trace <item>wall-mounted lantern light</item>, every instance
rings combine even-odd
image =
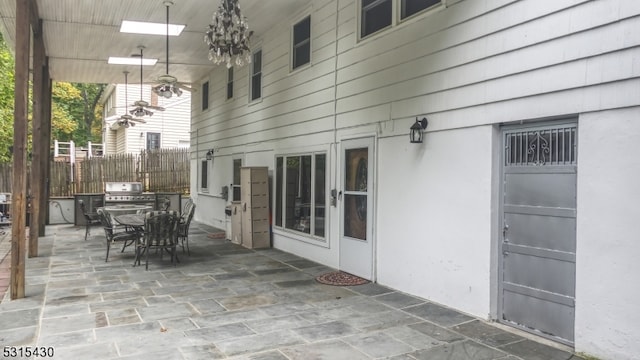
[[[428,125],[428,121],[425,116],[425,118],[420,119],[416,118],[416,122],[410,127],[410,142],[413,143],[422,143],[423,141],[424,131],[427,127]]]
[[[211,160],[213,159],[214,149],[209,149],[211,150],[207,151],[206,156],[206,160]]]

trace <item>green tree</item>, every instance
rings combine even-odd
[[[102,124],[102,105],[97,105],[106,87],[106,84],[74,84],[75,87],[79,89],[83,100],[82,105],[82,120],[83,120],[81,128],[84,132],[87,141],[97,142],[101,142],[101,130],[97,134],[92,131],[96,123]]]
[[[75,132],[79,127],[74,114],[74,104],[79,102],[81,98],[80,92],[71,84],[63,82],[55,82],[52,88],[52,108],[51,112],[52,128],[52,140],[56,140],[66,142],[73,139]]]
[[[0,75],[3,81],[0,81],[0,162],[7,162],[11,160],[11,155],[9,148],[13,142],[14,105],[15,72],[14,71],[15,65],[14,58],[9,50],[0,33]]]
[[[105,84],[88,84],[59,82],[54,84],[52,92],[52,133],[53,139],[61,141],[67,141],[72,140],[79,145],[85,145],[88,141],[97,142],[101,142],[102,106],[98,102],[106,86]],[[94,124],[100,125],[99,127]]]

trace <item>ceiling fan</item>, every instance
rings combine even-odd
[[[158,77],[156,80],[157,85],[152,87],[152,91],[158,95],[167,98],[171,98],[173,94],[181,97],[183,90],[188,91],[193,91],[189,84],[179,82],[177,78],[169,74],[169,7],[174,3],[171,1],[164,1],[164,5],[166,6],[166,73]]]
[[[165,109],[159,106],[154,106],[143,100],[143,59],[144,61],[143,54],[144,46],[139,46],[140,52],[140,88],[140,100],[136,101],[133,105],[135,108],[128,112],[137,117],[148,116],[152,116],[153,112],[150,110],[164,111]]]
[[[125,114],[121,115],[122,116],[117,117],[116,123],[126,128],[135,126],[135,122],[143,123],[147,122],[143,119],[135,118],[127,113],[128,107],[128,76],[129,72],[124,70],[125,80]],[[106,120],[112,120],[112,118]]]

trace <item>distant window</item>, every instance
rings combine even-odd
[[[202,109],[203,111],[208,109],[209,105],[209,83],[208,81],[202,84]]]
[[[430,9],[442,4],[443,0],[361,0],[360,5],[360,38],[364,38],[370,35],[397,24],[401,21],[420,13],[425,13]],[[399,12],[399,18],[393,15]]]
[[[361,7],[361,37],[363,38],[380,30],[392,24],[392,14],[393,0],[362,0]]]
[[[208,188],[208,161],[206,160],[202,160],[201,163],[201,189],[204,190]]]
[[[156,133],[148,132],[147,135],[147,150],[159,149],[160,147],[160,133]]]
[[[276,177],[275,192],[275,212],[276,210],[275,219],[275,225],[281,227],[282,225],[283,210],[282,206],[283,202],[284,180],[284,170],[283,161],[284,157],[280,156],[276,158]]]
[[[253,53],[252,69],[251,74],[251,100],[255,100],[261,98],[261,88],[262,66],[262,50],[258,50]]]
[[[404,19],[424,10],[432,7],[436,5],[441,3],[441,0],[401,0],[401,19]]]
[[[233,198],[232,196],[232,201],[241,201],[241,171],[240,171],[242,164],[242,159],[233,159],[233,182],[232,187],[233,193],[232,191]]]
[[[233,93],[234,73],[234,68],[232,67],[228,69],[227,88],[227,99],[229,99],[233,98]]]
[[[310,35],[311,27],[310,16],[306,17],[306,18],[294,25],[293,30],[293,64],[292,68],[294,69],[310,62],[310,53],[311,49],[310,44]]]

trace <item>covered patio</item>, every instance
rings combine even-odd
[[[148,272],[142,267],[132,267],[134,253],[130,247],[122,253],[114,249],[106,263],[104,237],[99,228],[95,228],[88,240],[84,241],[84,228],[67,225],[48,226],[46,235],[40,239],[40,257],[27,259],[26,298],[11,301],[8,292],[0,304],[0,341],[6,349],[24,350],[36,346],[52,350],[56,359],[221,359],[367,359],[384,358],[399,359],[576,359],[580,358],[557,345],[544,344],[434,303],[374,284],[342,287],[319,284],[314,277],[332,269],[279,250],[249,250],[216,236],[217,229],[194,222],[190,238],[191,256],[180,253],[180,263],[174,268],[167,257],[152,256]],[[7,233],[0,241],[0,250],[9,241]]]

